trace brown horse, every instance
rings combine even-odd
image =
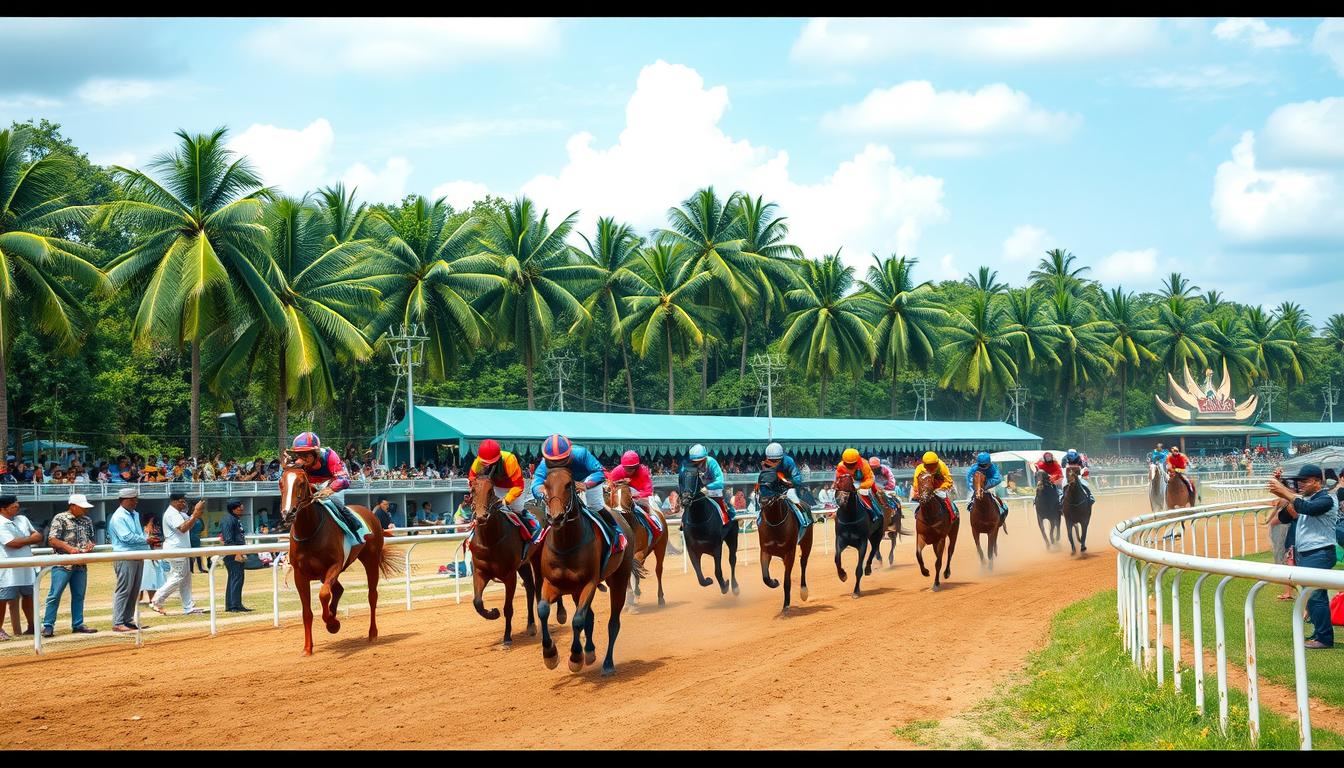
[[[551,522],[539,555],[540,597],[538,612],[542,633],[543,662],[552,670],[558,665],[558,652],[549,632],[548,620],[551,602],[567,593],[575,599],[576,607],[572,622],[573,634],[569,664],[572,673],[596,661],[593,633],[594,617],[592,603],[599,586],[605,581],[609,588],[611,613],[608,623],[608,650],[604,661],[602,675],[614,674],[614,645],[620,630],[620,617],[632,573],[640,569],[634,560],[633,546],[627,545],[620,554],[609,558],[604,570],[601,566],[606,542],[583,511],[570,468],[557,467],[549,470],[544,483],[547,507]],[[629,524],[620,516],[612,516],[629,541],[634,536]],[[580,644],[580,632],[586,633],[586,647]]]
[[[780,582],[771,578],[769,571],[773,557],[778,557],[784,562],[784,601],[781,613],[788,613],[791,602],[791,576],[796,555],[801,551],[800,570],[800,598],[805,602],[808,598],[808,588],[806,582],[806,568],[812,545],[815,525],[808,526],[800,541],[798,536],[800,523],[792,508],[792,502],[780,492],[773,496],[760,498],[760,523],[758,532],[762,577],[766,586],[772,589],[779,588]],[[761,473],[760,480],[763,485],[773,482],[778,478],[774,470]]]
[[[1165,496],[1166,510],[1194,506],[1197,499],[1197,492],[1193,494],[1182,480],[1180,474],[1168,468]]]
[[[666,519],[661,512],[651,505],[650,512],[660,524],[661,532],[652,540],[646,527],[634,519],[635,512],[633,499],[628,482],[623,480],[610,485],[607,490],[607,505],[612,508],[621,512],[634,532],[634,560],[642,568],[648,556],[653,553],[656,557],[655,572],[658,584],[658,601],[660,606],[666,606],[662,581],[663,565],[668,543],[668,527]],[[633,585],[633,603],[638,603],[638,599],[641,595],[639,569],[634,572]]]
[[[485,474],[476,476],[471,485],[471,504],[473,512],[473,534],[469,548],[472,558],[474,598],[473,605],[478,614],[489,620],[497,620],[500,615],[499,609],[485,610],[483,602],[483,590],[492,581],[500,581],[505,587],[504,610],[505,625],[502,645],[507,648],[512,646],[511,632],[513,611],[513,599],[519,577],[522,577],[527,603],[527,635],[536,634],[533,606],[536,591],[532,563],[523,558],[525,544],[516,526],[507,518],[505,506],[495,493],[493,480]]]
[[[310,582],[316,580],[322,583],[319,593],[324,623],[329,633],[335,634],[341,626],[336,612],[343,589],[338,576],[357,559],[362,563],[366,572],[370,615],[368,639],[371,643],[377,637],[376,612],[379,575],[389,576],[401,567],[402,558],[384,547],[384,533],[378,521],[366,507],[349,505],[349,509],[366,523],[371,532],[362,543],[355,545],[347,555],[344,549],[344,535],[322,503],[315,499],[305,470],[287,458],[280,480],[282,517],[290,530],[289,564],[293,571],[302,607],[305,637],[303,653],[311,656],[313,649]]]
[[[985,473],[978,471],[973,475],[973,493],[968,516],[982,568],[986,567],[986,548],[988,552],[987,570],[993,571],[993,561],[997,554],[997,538],[999,530],[1003,525],[999,504],[992,494],[985,491]],[[986,537],[986,547],[982,549],[980,541],[981,534]]]
[[[926,577],[930,575],[922,556],[922,549],[931,544],[935,553],[935,562],[933,592],[941,591],[941,578],[950,578],[950,566],[959,530],[960,518],[952,519],[944,500],[937,496],[933,475],[923,474],[919,479],[917,490],[918,505],[915,513],[917,558],[922,575]],[[945,544],[947,549],[947,566],[943,571],[943,557]]]

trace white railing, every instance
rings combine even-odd
[[[1215,650],[1220,728],[1226,733],[1228,720],[1227,666],[1223,597],[1228,584],[1237,577],[1254,581],[1243,606],[1249,728],[1252,743],[1258,743],[1260,728],[1256,644],[1255,597],[1264,586],[1272,583],[1302,588],[1293,603],[1292,624],[1293,656],[1301,749],[1312,748],[1302,609],[1314,589],[1344,589],[1344,572],[1229,559],[1236,556],[1239,539],[1241,556],[1260,551],[1259,514],[1272,504],[1273,498],[1239,499],[1140,516],[1119,523],[1110,533],[1110,542],[1117,550],[1117,613],[1124,643],[1135,665],[1147,670],[1154,667],[1159,688],[1166,686],[1166,639],[1170,637],[1172,682],[1175,692],[1181,693],[1181,578],[1185,573],[1197,574],[1192,597],[1194,658],[1192,662],[1195,704],[1201,716],[1205,710],[1204,679],[1204,644],[1201,603],[1203,582],[1210,576],[1220,576],[1214,596]],[[1162,581],[1167,571],[1174,571],[1170,588],[1170,635],[1163,630],[1167,620]],[[1151,629],[1148,608],[1150,589],[1155,599],[1155,616]],[[1247,520],[1251,521],[1253,546],[1248,548]],[[1255,486],[1263,496],[1264,483]],[[1229,537],[1224,547],[1223,528]]]

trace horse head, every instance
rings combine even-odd
[[[575,484],[573,478],[572,470],[566,466],[549,468],[543,485],[546,507],[554,526],[558,528],[570,519],[577,511]]]
[[[1066,485],[1073,486],[1077,484],[1081,475],[1081,468],[1077,466],[1066,467]]]
[[[502,506],[494,491],[494,483],[488,475],[482,474],[477,476],[472,480],[470,488],[470,502],[473,513],[473,521],[478,527],[483,525],[489,519],[492,514]]]
[[[606,502],[609,507],[620,510],[633,510],[633,499],[628,480],[623,479],[609,483],[606,489]]]
[[[699,471],[693,467],[686,465],[679,473],[678,484],[679,494],[682,504],[692,504],[702,495],[703,479]]]
[[[279,481],[281,492],[280,509],[282,520],[287,527],[291,527],[299,511],[313,504],[312,489],[308,479],[306,470],[285,453],[286,460]]]
[[[1036,476],[1036,483],[1038,491],[1042,488],[1047,488],[1054,489],[1054,485],[1049,474],[1043,470],[1038,470]]]
[[[921,503],[934,495],[937,489],[935,485],[935,479],[933,475],[926,473],[919,476],[916,488],[916,495]]]
[[[985,479],[985,472],[981,470],[977,470],[973,475],[972,484],[974,498],[978,500],[982,495],[984,491]]]

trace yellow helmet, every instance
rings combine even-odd
[[[929,465],[936,465],[939,461],[938,455],[932,451],[927,451],[922,458],[922,463]]]
[[[860,461],[861,459],[860,453],[854,448],[846,448],[842,455],[842,461],[846,464],[854,464]]]

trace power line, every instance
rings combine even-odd
[[[1283,392],[1283,387],[1275,382],[1267,382],[1255,388],[1257,392],[1265,403],[1265,411],[1266,415],[1261,421],[1273,421],[1273,404],[1277,396]]]
[[[552,410],[565,411],[565,394],[564,389],[566,380],[573,376],[574,359],[567,350],[554,350],[546,358],[545,365],[557,383],[557,390],[551,404]]]
[[[1341,389],[1334,387],[1332,379],[1328,379],[1326,384],[1322,389],[1322,395],[1325,406],[1321,418],[1322,421],[1327,420],[1328,414],[1328,421],[1334,423],[1333,412],[1334,406],[1338,404]]]
[[[1013,424],[1020,427],[1019,416],[1020,418],[1020,407],[1025,400],[1029,390],[1023,386],[1019,385],[1009,389],[1008,393],[1012,401],[1013,417]]]
[[[917,420],[922,410],[923,420],[928,421],[928,402],[932,399],[935,383],[933,379],[925,377],[915,379],[912,383],[912,388],[917,398],[918,402],[915,412],[915,417]]]
[[[786,364],[783,356],[775,353],[756,353],[751,360],[752,372],[760,388],[764,391],[767,405],[767,431],[769,440],[773,440],[773,386],[780,372],[786,369]]]

